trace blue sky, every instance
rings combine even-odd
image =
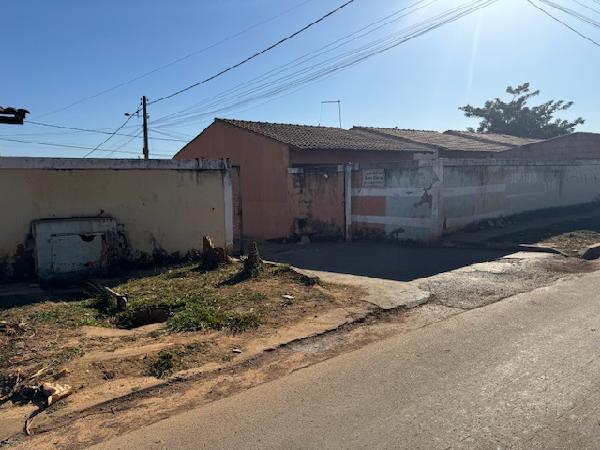
[[[150,107],[151,137],[188,139],[210,124],[214,116],[290,123],[319,124],[322,100],[341,100],[343,126],[364,125],[440,130],[463,129],[477,123],[464,117],[457,107],[467,103],[480,104],[486,99],[502,95],[506,86],[528,81],[543,92],[538,101],[557,97],[576,102],[564,118],[584,117],[587,123],[578,130],[600,132],[600,48],[584,40],[531,7],[525,0],[500,0],[486,8],[317,81],[268,97],[262,97],[230,109],[218,110],[249,98],[236,91],[207,105],[207,100],[351,33],[413,3],[417,0],[355,0],[353,4],[284,45],[213,81]],[[29,120],[74,127],[114,130],[126,119],[123,113],[135,111],[143,94],[153,100],[209,76],[268,45],[341,4],[343,0],[181,0],[172,1],[142,0],[92,2],[31,0],[18,2],[4,2],[0,8],[5,39],[3,43],[0,105],[30,109]],[[30,125],[1,127],[0,136],[5,138],[94,148],[108,136]],[[324,56],[334,56],[406,29],[460,4],[467,0],[429,0],[417,11]],[[88,150],[0,141],[0,155],[84,156]],[[277,17],[238,36],[142,79],[59,112],[54,111],[219,41],[273,17]],[[102,149],[141,152],[141,139],[115,135]],[[182,146],[182,142],[151,140],[151,154],[170,156]],[[600,41],[600,30],[555,12],[579,30]],[[331,104],[323,108],[322,124],[337,127],[337,108]],[[600,21],[600,13],[584,9],[572,0],[554,0]],[[140,130],[140,119],[134,116],[121,133],[136,135]],[[198,104],[194,112],[167,120],[163,117]],[[133,154],[96,151],[92,156],[137,157]],[[592,7],[600,8],[593,0],[578,0]]]

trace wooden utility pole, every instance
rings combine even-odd
[[[147,112],[147,100],[146,96],[142,96],[143,118],[143,151],[144,159],[149,159],[148,133],[148,128],[147,121],[148,117]]]

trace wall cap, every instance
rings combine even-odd
[[[204,170],[224,170],[228,168],[228,163],[224,160],[195,159],[191,160],[133,159],[85,158],[57,158],[35,157],[0,157],[0,170],[7,169],[26,169],[49,170]]]

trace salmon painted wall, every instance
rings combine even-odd
[[[291,149],[289,159],[292,166],[300,165],[323,164],[339,164],[352,163],[367,164],[408,161],[421,158],[426,159],[432,158],[432,154],[428,153],[420,153],[392,151],[351,151],[329,150],[295,150]]]
[[[308,236],[312,239],[340,239],[344,237],[345,218],[344,213],[344,170],[338,170],[338,165],[325,167],[293,169],[299,171],[288,175],[291,213],[293,219],[291,232],[295,235],[300,236]]]
[[[287,237],[290,231],[291,218],[288,203],[288,177],[289,155],[287,146],[259,135],[222,122],[217,121],[210,126],[199,136],[188,144],[176,155],[174,159],[217,158],[229,158],[232,164],[241,166],[243,221],[244,236],[250,238],[265,239]]]

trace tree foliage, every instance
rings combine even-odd
[[[528,106],[529,100],[539,95],[540,90],[530,91],[530,83],[525,83],[516,87],[508,86],[506,92],[512,95],[512,99],[506,102],[498,98],[486,101],[483,107],[476,107],[468,105],[459,108],[468,117],[482,119],[476,131],[484,133],[497,133],[529,138],[547,139],[572,133],[577,125],[583,124],[585,120],[580,117],[572,121],[561,119],[554,117],[557,112],[567,110],[573,106],[573,101],[551,100],[537,106]]]

